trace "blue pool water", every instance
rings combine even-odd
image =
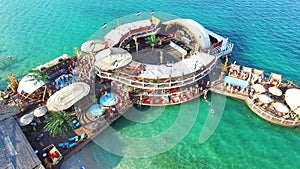
[[[101,104],[104,106],[111,106],[115,104],[116,104],[116,100],[110,91],[109,93],[108,91],[107,95],[101,96],[99,100],[100,101],[100,105]]]
[[[103,113],[104,109],[98,104],[95,104],[91,106],[88,111],[90,115],[90,116],[94,117],[97,116],[101,116]]]
[[[224,79],[225,82],[229,84],[241,86],[240,87],[246,88],[248,86],[248,82],[246,81],[231,77],[227,76],[225,76]]]

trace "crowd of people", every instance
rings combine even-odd
[[[77,80],[74,78],[73,78],[72,74],[64,74],[54,80],[52,83],[52,86],[57,90],[58,90],[70,84],[71,84],[75,81]]]
[[[222,89],[233,94],[242,94],[248,96],[252,100],[254,105],[258,106],[260,109],[270,113],[277,117],[281,117],[285,119],[295,119],[298,115],[290,111],[286,113],[280,112],[274,107],[274,103],[278,102],[284,105],[288,108],[288,107],[283,96],[285,91],[288,89],[288,84],[282,83],[281,75],[271,73],[269,78],[264,77],[263,71],[254,69],[254,74],[251,68],[246,68],[240,71],[238,65],[233,65],[227,73],[228,76],[240,79],[248,82],[248,87],[243,87],[227,83],[222,83]],[[275,95],[270,92],[270,87],[274,87],[280,90],[283,93],[280,95]],[[264,95],[270,99],[270,101],[265,103],[260,99],[260,95]],[[253,85],[261,85],[262,90],[260,91],[255,89]]]
[[[136,95],[132,96],[132,100],[134,100],[138,105],[138,107],[140,107],[139,105],[143,104],[147,105],[156,104],[161,104],[165,105],[170,104],[176,104],[185,102],[189,100],[202,94],[206,95],[204,97],[206,98],[207,93],[208,89],[211,86],[210,81],[205,81],[203,78],[202,80],[195,84],[180,88],[176,88],[163,90],[150,90],[150,89],[138,92],[140,93]],[[140,96],[139,94],[142,94],[144,94]]]
[[[92,82],[95,72],[94,74],[92,62],[93,62],[93,57],[88,55],[85,55],[85,58],[78,61],[77,62],[76,66],[72,71],[73,76],[79,81],[88,83]]]

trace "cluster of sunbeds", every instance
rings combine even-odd
[[[72,137],[68,138],[68,142],[60,143],[59,142],[58,147],[67,148],[71,148],[75,146],[79,143],[83,141],[84,141],[84,139],[88,136],[84,133],[80,135],[81,136],[76,135]],[[73,130],[74,130],[80,127],[80,123],[79,123],[76,119],[72,121],[68,124],[72,129]]]

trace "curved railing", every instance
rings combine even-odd
[[[203,93],[202,91],[195,94],[191,92],[185,91],[181,91],[183,92],[178,92],[162,95],[148,95],[149,98],[153,98],[154,99],[158,97],[172,96],[176,95],[178,96],[180,100],[177,102],[170,101],[165,103],[161,102],[163,103],[143,103],[145,102],[140,103],[141,105],[156,106],[164,106],[180,104],[190,101],[199,97],[204,94]],[[182,100],[182,95],[186,95],[185,94],[189,95],[189,98],[183,99]],[[135,102],[135,103],[139,104],[136,102]]]
[[[123,48],[121,47],[124,46],[124,41],[125,43],[128,38],[132,38],[133,36],[137,36],[137,38],[150,35],[152,34],[156,34],[159,29],[156,25],[154,28],[147,30],[146,28],[145,31],[138,32],[134,30],[127,33],[121,37],[120,41],[119,48]]]
[[[249,97],[247,101],[252,104],[251,109],[261,116],[262,117],[267,120],[276,124],[280,124],[282,125],[289,126],[293,127],[298,126],[300,125],[300,120],[290,120],[282,118],[277,117],[263,110],[258,106],[254,104],[252,100]]]
[[[231,53],[234,46],[234,44],[229,42],[226,44],[226,45],[225,49],[222,49],[221,46],[219,46],[213,49],[209,52],[209,54],[217,56],[218,58],[229,54]]]
[[[206,67],[203,71],[191,73],[187,75],[181,76],[177,78],[172,77],[168,82],[160,82],[158,81],[161,79],[156,79],[144,78],[142,79],[144,80],[137,80],[142,78],[137,76],[132,75],[120,72],[115,73],[111,73],[103,71],[102,71],[96,67],[95,66],[96,73],[99,77],[104,78],[111,80],[117,81],[126,85],[133,87],[145,89],[153,89],[157,90],[164,89],[168,89],[182,87],[195,82],[201,79],[207,75],[212,70],[213,70],[216,65],[217,60],[215,57],[214,60],[209,64]],[[145,80],[147,81],[156,80],[159,82],[146,82],[145,81]],[[182,78],[182,80],[179,79]]]

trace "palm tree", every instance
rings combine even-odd
[[[157,38],[155,34],[153,34],[149,36],[146,38],[146,43],[151,45],[152,49],[153,52],[154,47],[160,40],[160,38]]]
[[[47,119],[45,121],[46,125],[44,126],[44,130],[49,132],[51,136],[56,137],[54,136],[62,135],[66,135],[71,132],[71,129],[68,123],[71,119],[71,116],[67,113],[63,111],[59,112],[59,111],[55,112],[50,112]]]
[[[31,70],[30,70],[28,75],[31,79],[32,82],[33,80],[35,85],[36,84],[40,81],[43,81],[45,83],[44,87],[45,87],[43,95],[43,102],[44,100],[47,88],[47,83],[49,83],[49,76],[38,70],[33,69]]]
[[[222,68],[224,72],[227,72],[229,66],[228,65],[228,56],[226,56],[226,59],[224,65],[223,63],[223,68]]]

